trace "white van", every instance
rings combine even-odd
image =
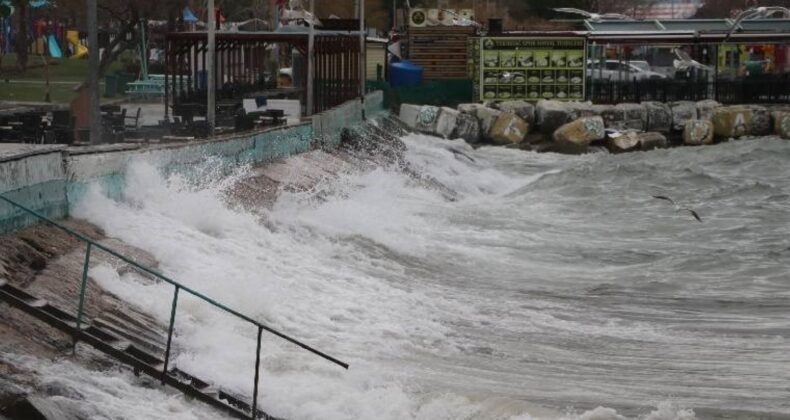
[[[666,75],[650,70],[649,64],[645,61],[633,61],[629,62],[614,60],[607,60],[603,62],[603,70],[597,60],[588,60],[587,71],[588,76],[594,80],[598,79],[611,80],[650,80],[667,79]]]

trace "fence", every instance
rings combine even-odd
[[[712,99],[727,104],[758,103],[790,103],[790,76],[785,76],[748,78],[733,80],[729,79],[703,80],[677,80],[671,79],[619,81],[588,79],[587,98],[595,103],[612,103],[654,101],[669,102],[685,100],[697,101],[707,99]]]
[[[179,295],[181,291],[207,303],[231,315],[240,320],[248,322],[257,328],[257,342],[254,378],[254,388],[251,414],[253,419],[258,418],[258,388],[260,365],[260,356],[262,333],[266,331],[348,370],[348,364],[311,347],[293,338],[238,312],[151,269],[137,263],[129,258],[74,231],[12,200],[0,195],[0,200],[32,216],[65,232],[86,245],[86,250],[80,288],[76,324],[75,345],[80,336],[85,309],[85,299],[88,286],[88,275],[91,256],[94,249],[100,250],[128,264],[138,270],[174,286],[173,298],[171,307],[166,349],[164,357],[163,377],[167,375]]]

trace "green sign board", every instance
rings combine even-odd
[[[479,90],[480,100],[498,100],[521,99],[535,101],[542,99],[569,100],[583,100],[585,96],[586,70],[586,55],[585,40],[581,38],[548,38],[480,37],[480,52]]]

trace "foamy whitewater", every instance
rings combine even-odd
[[[790,416],[790,276],[790,143],[773,138],[733,142],[710,147],[670,149],[616,156],[597,154],[573,157],[496,148],[470,149],[461,142],[409,134],[406,157],[415,170],[457,192],[457,199],[393,168],[353,171],[329,178],[308,192],[283,192],[273,208],[247,212],[226,204],[226,190],[243,174],[197,183],[175,176],[165,177],[154,165],[141,161],[130,166],[123,200],[110,200],[95,186],[74,214],[98,225],[109,235],[151,252],[161,263],[161,270],[182,283],[350,363],[348,372],[267,334],[262,348],[261,407],[271,414],[291,419],[622,419],[669,420],[770,413]],[[252,394],[256,330],[193,299],[181,299],[177,316],[176,366],[247,396]],[[104,288],[140,306],[166,324],[173,290],[102,264],[90,273]],[[161,401],[143,387],[126,386],[110,400],[127,419],[200,418],[198,403]],[[650,195],[661,193],[700,212],[702,224]],[[134,408],[146,400],[164,408],[136,414]],[[127,373],[106,374],[119,383],[133,380]],[[449,148],[463,149],[474,161],[450,152]]]

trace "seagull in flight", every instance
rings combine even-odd
[[[687,212],[691,214],[698,222],[702,223],[702,220],[698,213],[692,209],[680,207],[674,200],[669,197],[661,195],[653,195],[652,198],[667,201],[672,204],[675,208],[675,212]]]
[[[673,60],[673,66],[678,70],[685,71],[691,68],[695,68],[707,71],[711,71],[711,67],[704,65],[695,60],[691,58],[689,54],[683,50],[679,48],[674,48],[673,51],[677,59]]]
[[[745,20],[768,18],[781,12],[783,18],[790,18],[790,9],[779,6],[765,6],[763,7],[750,8],[740,13],[736,16],[735,20],[731,26],[730,30],[724,40],[727,41],[740,26],[741,22]]]
[[[599,22],[603,20],[624,20],[631,19],[627,16],[622,14],[614,13],[606,13],[602,14],[589,12],[579,9],[575,8],[554,8],[553,10],[557,12],[575,14],[583,16],[590,20],[594,22]]]

